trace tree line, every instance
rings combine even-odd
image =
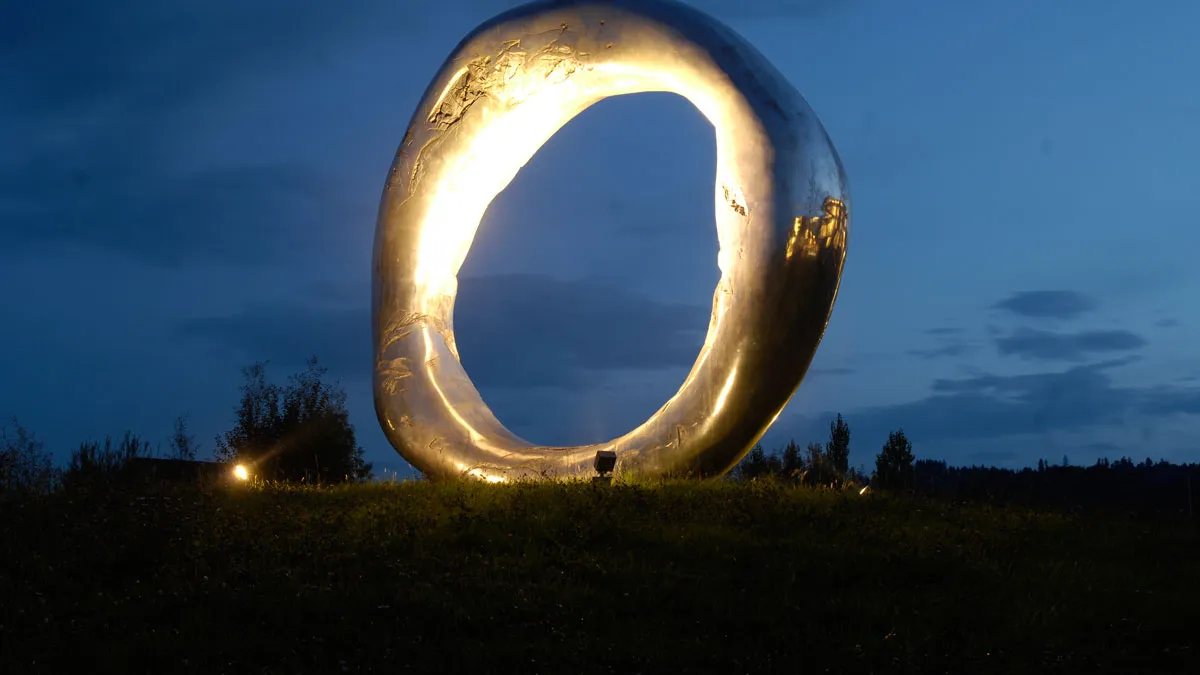
[[[325,484],[369,480],[372,470],[350,424],[344,388],[325,379],[326,371],[314,357],[308,360],[304,369],[290,376],[283,385],[268,380],[265,362],[245,366],[232,428],[216,436],[213,455],[218,462],[247,465],[255,476],[266,480]],[[152,447],[149,441],[129,430],[120,438],[107,437],[101,441],[87,440],[72,450],[65,466],[56,466],[49,451],[37,437],[15,419],[0,428],[0,496],[44,494],[57,490],[133,479],[138,458],[197,460],[198,446],[184,415],[177,418],[166,447]]]
[[[736,478],[746,480],[770,477],[813,487],[833,488],[867,486],[877,489],[893,490],[913,487],[915,457],[912,450],[912,445],[902,429],[890,432],[887,441],[876,456],[874,470],[869,475],[864,469],[850,467],[850,428],[839,413],[831,423],[829,440],[822,444],[818,442],[809,443],[803,452],[793,439],[778,452],[770,454],[758,443],[733,471]]]
[[[983,466],[950,466],[943,460],[917,459],[903,429],[892,430],[875,455],[873,470],[850,465],[850,427],[841,414],[836,415],[825,443],[813,442],[802,449],[794,440],[771,453],[757,444],[730,474],[730,480],[777,480],[814,488],[906,492],[954,500],[1109,510],[1132,514],[1194,514],[1195,493],[1200,491],[1200,464],[1175,465],[1162,460],[1100,459],[1091,467],[1071,466],[1066,456],[1057,466],[1040,459],[1036,466],[1017,470]],[[242,368],[243,381],[232,427],[215,438],[213,455],[217,462],[246,464],[257,478],[274,481],[327,484],[370,480],[372,472],[349,420],[344,389],[325,380],[326,370],[313,358],[281,384],[269,380],[265,362]],[[72,451],[65,466],[56,466],[40,440],[16,421],[0,427],[0,496],[35,494],[129,477],[136,459],[152,457],[195,460],[199,449],[187,426],[187,416],[178,417],[164,449],[129,431],[121,437],[85,441]]]
[[[809,443],[803,452],[794,440],[770,453],[759,444],[738,464],[731,477],[736,480],[779,480],[805,486],[837,489],[867,487],[874,491],[898,491],[955,501],[989,502],[994,504],[1082,509],[1138,516],[1150,515],[1195,517],[1196,501],[1200,494],[1200,463],[1178,464],[1147,458],[1138,464],[1126,456],[1114,461],[1102,457],[1089,467],[1072,465],[1065,456],[1059,465],[1040,458],[1034,468],[1010,469],[987,466],[949,466],[945,460],[915,459],[912,443],[901,428],[891,432],[876,455],[872,473],[849,465],[850,430],[841,413],[830,425],[830,438],[824,443]]]

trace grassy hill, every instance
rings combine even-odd
[[[793,488],[770,483],[665,483],[657,485],[491,485],[412,483],[321,489],[273,488],[66,492],[40,501],[0,504],[0,670],[7,672],[191,672],[316,673],[365,672],[511,673],[1004,672],[1194,672],[1200,624],[1199,540],[1195,523],[1151,522]]]

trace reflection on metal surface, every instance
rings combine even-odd
[[[756,50],[717,20],[671,0],[548,0],[516,8],[483,24],[462,41],[428,87],[393,163],[379,210],[373,265],[374,392],[377,414],[392,445],[428,477],[472,476],[495,482],[526,476],[562,478],[591,475],[598,451],[616,452],[618,470],[650,475],[716,476],[732,468],[775,420],[801,382],[829,321],[844,264],[849,215],[848,189],[842,166],[821,124],[801,96]],[[512,434],[495,418],[462,368],[454,341],[453,314],[458,274],[485,209],[546,140],[584,109],[606,97],[652,91],[674,92],[690,100],[714,126],[717,150],[715,197],[720,276],[705,344],[680,390],[643,424],[613,441],[580,447],[538,447]]]
[[[802,255],[811,258],[815,257],[823,250],[835,249],[844,251],[846,242],[848,217],[845,204],[840,200],[828,196],[824,201],[822,208],[825,215],[809,217],[802,216],[795,218],[786,251],[786,257],[790,259],[796,252],[798,246]]]

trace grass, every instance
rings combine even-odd
[[[1194,672],[1200,593],[1194,574],[1200,550],[1195,524],[1153,522],[799,489],[768,483],[664,483],[660,485],[495,485],[411,482],[318,490],[289,488],[83,492],[0,506],[0,532],[8,552],[0,560],[0,671],[37,673],[224,672],[283,673],[398,672],[648,673],[863,672]]]

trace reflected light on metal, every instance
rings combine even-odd
[[[386,435],[401,455],[428,477],[474,476],[495,483],[521,477],[569,478],[590,475],[597,451],[615,451],[619,469],[646,475],[718,476],[732,468],[761,437],[799,386],[829,321],[844,265],[849,218],[848,188],[842,165],[823,127],[802,97],[764,57],[730,29],[691,7],[667,0],[551,0],[518,7],[483,23],[460,43],[427,88],[397,153],[381,201],[374,248],[372,329],[375,360],[374,385],[376,411]],[[458,274],[487,206],[552,134],[589,106],[608,97],[643,92],[673,92],[691,101],[714,126],[717,154],[714,198],[721,273],[705,342],[681,389],[643,424],[610,442],[576,447],[542,447],[527,442],[505,428],[486,405],[460,363],[452,326]]]

